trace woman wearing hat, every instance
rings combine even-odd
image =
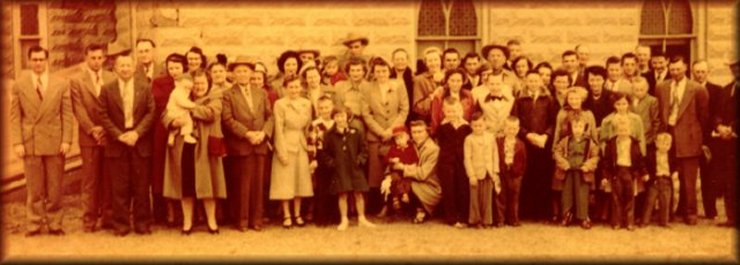
[[[279,72],[271,82],[272,87],[277,91],[279,99],[284,96],[283,87],[283,81],[286,76],[291,75],[297,75],[303,64],[299,54],[296,52],[291,50],[287,50],[281,54],[277,61],[277,65]]]
[[[169,225],[175,225],[175,219],[174,202],[170,200],[166,201],[166,213],[162,202],[162,197],[165,166],[165,159],[168,135],[168,131],[160,121],[153,124],[153,147],[151,181],[154,204],[153,213],[156,221],[165,221]],[[164,111],[170,95],[175,86],[175,80],[182,78],[184,73],[188,71],[188,66],[186,56],[176,53],[172,53],[165,59],[166,74],[155,78],[152,82],[152,92],[155,103],[155,117],[161,117]]]
[[[231,166],[231,171],[234,175],[232,181],[228,186],[234,188],[229,190],[229,206],[236,210],[232,212],[236,218],[236,228],[241,231],[251,228],[260,232],[262,228],[263,200],[263,185],[265,174],[266,157],[269,151],[268,146],[268,140],[273,131],[272,113],[267,95],[263,89],[250,86],[250,78],[252,77],[255,65],[249,61],[246,57],[240,56],[237,60],[229,65],[229,69],[234,73],[235,83],[234,87],[223,94],[223,131]]]
[[[182,136],[176,136],[174,145],[168,148],[165,161],[164,196],[173,199],[180,199],[182,208],[183,220],[182,234],[189,235],[193,227],[193,211],[195,199],[202,200],[206,214],[208,231],[213,234],[217,234],[219,230],[215,216],[216,208],[216,199],[226,199],[226,186],[222,164],[222,158],[225,154],[225,147],[222,141],[223,137],[221,127],[221,113],[222,107],[221,94],[213,92],[207,73],[201,70],[190,72],[194,83],[190,98],[198,105],[190,111],[194,122],[194,130],[193,134],[198,140],[195,144],[185,143]],[[179,119],[166,114],[162,119],[162,124],[169,124],[169,128],[178,127],[184,123]]]

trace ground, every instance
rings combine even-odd
[[[239,232],[230,227],[223,226],[219,235],[208,234],[205,226],[196,227],[192,235],[183,237],[178,229],[155,226],[153,234],[146,236],[132,234],[123,238],[114,237],[110,231],[100,231],[90,234],[82,232],[80,219],[81,213],[78,194],[65,196],[63,206],[65,210],[64,226],[68,235],[61,237],[45,235],[29,238],[24,237],[23,224],[26,212],[21,199],[3,204],[3,261],[8,262],[35,260],[102,260],[148,261],[155,260],[270,260],[275,259],[299,261],[324,260],[358,261],[387,260],[419,261],[454,260],[517,260],[556,261],[579,260],[613,261],[634,260],[673,262],[684,261],[737,262],[736,229],[715,227],[714,223],[724,220],[724,215],[717,221],[702,219],[698,226],[690,227],[680,223],[672,223],[672,228],[668,229],[652,226],[631,232],[625,230],[613,231],[609,226],[597,225],[587,232],[577,226],[566,228],[524,221],[523,226],[481,230],[475,229],[457,229],[434,220],[421,225],[414,225],[407,221],[388,223],[375,219],[379,226],[373,229],[357,227],[355,220],[346,232],[336,231],[333,227],[321,228],[311,226],[286,230],[277,224],[269,226],[261,232]]]

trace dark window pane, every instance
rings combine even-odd
[[[669,25],[668,34],[688,34],[692,33],[693,24],[691,8],[690,4],[688,0],[673,0],[671,7],[671,12],[669,16],[670,21]]]
[[[446,22],[443,10],[442,3],[440,0],[422,0],[421,6],[419,14],[418,27],[418,36],[445,36],[446,34],[445,30],[446,26]]]
[[[40,43],[39,39],[27,39],[25,40],[21,40],[20,43],[20,47],[22,52],[21,61],[21,67],[22,69],[26,69],[28,65],[28,51],[31,47],[39,45]]]
[[[477,18],[474,5],[472,0],[461,0],[459,1],[454,1],[452,4],[452,8],[450,16],[450,36],[477,36]]]
[[[658,35],[665,34],[665,30],[664,25],[665,25],[664,14],[663,8],[662,1],[650,0],[646,0],[643,5],[641,17],[641,28],[640,33],[644,35]]]
[[[21,31],[21,35],[39,35],[38,4],[25,4],[20,6]]]

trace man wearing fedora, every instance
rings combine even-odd
[[[229,64],[229,71],[234,72],[235,86],[223,93],[223,109],[222,116],[224,128],[224,137],[227,144],[228,155],[232,157],[230,162],[233,180],[227,185],[234,188],[228,191],[229,205],[233,210],[236,228],[241,231],[251,228],[259,232],[262,228],[263,200],[266,161],[268,152],[268,143],[273,131],[273,124],[271,108],[265,89],[250,86],[250,80],[256,66],[245,56],[239,56],[233,63]]]
[[[506,46],[495,44],[490,44],[483,47],[481,51],[482,57],[488,61],[493,71],[489,78],[500,78],[508,87],[508,89],[511,94],[516,96],[519,89],[519,83],[518,79],[514,73],[506,69],[505,66],[509,56],[509,51]]]
[[[364,54],[364,50],[369,43],[369,39],[365,36],[354,32],[350,32],[347,36],[343,42],[342,41],[343,45],[347,47],[347,49],[345,53],[339,56],[339,61],[340,69],[345,69],[345,65],[353,58],[358,58],[362,60],[367,63],[369,63],[372,56]]]

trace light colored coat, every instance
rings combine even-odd
[[[630,104],[633,112],[637,114],[641,117],[643,124],[643,128],[645,132],[645,140],[647,145],[653,143],[657,135],[660,124],[660,109],[659,104],[657,98],[650,95],[646,95],[642,100],[640,100],[636,106],[634,104]]]
[[[190,111],[195,124],[193,134],[198,140],[195,146],[195,194],[197,199],[208,198],[226,198],[227,194],[222,158],[218,156],[209,155],[209,137],[222,138],[221,123],[222,102],[220,92],[210,94],[195,101],[197,106]],[[178,134],[175,139],[175,143],[172,147],[168,147],[165,157],[163,196],[172,199],[182,199],[182,188],[181,161],[184,142],[182,136]],[[175,117],[165,112],[161,122],[168,128]]]
[[[427,213],[432,213],[437,204],[440,202],[442,196],[441,192],[442,192],[439,180],[437,176],[436,169],[439,153],[439,147],[430,137],[420,145],[416,146],[419,157],[419,161],[416,165],[410,166],[416,168],[416,174],[410,174],[408,166],[404,171],[404,177],[411,178],[411,187],[412,191],[417,197]]]
[[[71,145],[73,132],[73,114],[71,98],[68,86],[69,82],[60,76],[49,73],[48,84],[43,96],[43,101],[38,97],[31,71],[23,71],[12,89],[10,121],[10,136],[12,146],[24,145],[26,155],[34,156],[59,155],[61,143],[66,143]]]
[[[380,135],[385,131],[390,128],[404,124],[409,111],[408,100],[408,96],[404,88],[403,84],[395,81],[389,81],[394,85],[393,92],[387,95],[388,104],[384,105],[381,101],[380,88],[376,82],[370,82],[365,88],[363,92],[365,102],[362,113],[365,123],[368,129],[366,134],[368,142],[377,142],[381,141]]]
[[[269,198],[273,200],[281,200],[292,199],[296,197],[308,197],[313,196],[313,191],[309,166],[306,131],[311,122],[311,101],[305,98],[299,98],[292,100],[287,96],[276,101],[275,106],[275,130],[274,134],[275,150],[272,161],[272,171]],[[288,161],[285,165],[278,159],[279,155],[284,155]]]

